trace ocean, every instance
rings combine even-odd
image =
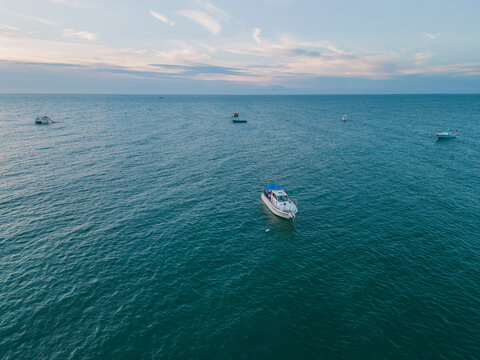
[[[72,95],[0,95],[0,359],[480,359],[480,95],[226,96]],[[277,218],[260,201],[261,188],[270,183],[283,184],[300,208],[294,221]],[[448,128],[459,129],[457,139],[436,141],[435,132]],[[33,125],[37,115],[47,115],[60,124]],[[246,124],[234,124],[230,113],[238,111]]]

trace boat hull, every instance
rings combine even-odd
[[[456,135],[437,135],[437,139],[452,139],[456,138]]]
[[[293,214],[289,212],[282,211],[278,209],[274,206],[273,205],[263,193],[261,194],[261,198],[263,202],[269,209],[272,213],[280,217],[288,219],[290,218],[293,219],[295,218],[295,214]]]

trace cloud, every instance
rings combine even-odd
[[[84,8],[84,9],[92,7],[93,5],[89,3],[80,2],[76,1],[68,0],[51,0],[49,1],[53,3],[60,4],[70,6],[76,8]]]
[[[57,22],[53,21],[43,18],[29,16],[21,15],[17,15],[19,16],[29,20],[32,20],[43,24],[46,25],[55,27],[59,25]]]
[[[50,62],[37,62],[17,61],[6,61],[0,60],[0,63],[4,63],[22,65],[42,66],[51,67],[65,67],[82,68],[86,68],[88,67],[84,65],[72,64],[56,62],[57,63]]]
[[[214,53],[218,50],[215,47],[208,45],[198,41],[195,42],[195,43],[200,46],[204,48],[210,52],[210,53]]]
[[[414,54],[414,64],[416,65],[420,65],[424,63],[426,62],[424,61],[433,56],[431,52],[427,51],[423,51],[425,52],[421,52]]]
[[[259,44],[261,43],[261,40],[259,36],[261,32],[262,31],[258,28],[254,28],[252,31],[252,35],[251,33],[253,39]]]
[[[332,78],[385,80],[414,75],[423,76],[431,74],[441,74],[449,77],[460,76],[473,76],[480,71],[478,64],[451,64],[435,59],[435,67],[427,60],[434,55],[426,50],[420,51],[407,50],[372,52],[367,49],[343,48],[329,41],[305,41],[287,34],[277,38],[269,38],[258,28],[249,28],[250,32],[242,33],[243,42],[214,42],[217,38],[209,41],[203,40],[206,44],[192,40],[187,43],[171,40],[167,43],[155,44],[160,48],[148,47],[144,43],[140,48],[116,48],[103,45],[93,41],[98,37],[95,33],[66,29],[62,31],[63,39],[48,40],[42,37],[42,32],[34,36],[27,36],[24,30],[14,31],[8,30],[11,25],[0,26],[5,31],[0,31],[0,61],[15,61],[26,63],[48,63],[49,68],[55,67],[58,62],[66,65],[58,65],[59,68],[82,66],[100,71],[110,72],[112,76],[136,76],[149,77],[157,79],[163,76],[170,76],[177,79],[214,80],[265,86],[295,83],[308,83],[309,79],[328,79]],[[163,15],[150,10],[150,15],[159,21],[170,24],[170,19]],[[218,23],[218,32],[221,28],[221,20],[198,6],[200,13],[205,14]]]
[[[162,64],[152,64],[151,66],[157,67],[157,68],[170,70],[171,69],[177,70],[185,75],[189,74],[192,75],[220,74],[229,75],[237,75],[241,74],[244,70],[239,68],[235,68],[205,64],[182,65]]]
[[[201,52],[196,51],[195,49],[189,46],[184,47],[179,49],[175,49],[164,51],[157,51],[156,56],[162,59],[164,61],[162,62],[180,64],[182,63],[203,61],[210,60],[210,56]]]
[[[208,12],[217,19],[225,21],[229,19],[229,14],[225,11],[217,7],[211,3],[210,2],[206,2],[201,4],[201,6],[204,10]]]
[[[51,20],[43,18],[20,14],[9,10],[8,9],[1,6],[0,7],[0,11],[4,13],[12,16],[21,18],[41,23],[45,25],[52,26],[58,26],[58,23],[55,22]]]
[[[437,39],[440,35],[440,33],[433,34],[425,32],[422,32],[423,35],[429,40],[433,40]]]
[[[201,11],[195,10],[181,10],[178,14],[182,16],[195,22],[204,27],[208,30],[213,34],[217,34],[221,31],[222,27],[219,21],[213,17],[206,13]]]
[[[21,29],[17,27],[4,24],[0,24],[0,30],[18,31]]]
[[[221,31],[222,27],[222,23],[227,21],[230,17],[228,13],[214,5],[210,2],[197,1],[197,3],[202,10],[183,10],[178,12],[178,14],[195,22],[204,27],[208,30],[213,34],[217,34]]]
[[[464,64],[453,64],[441,65],[429,66],[422,68],[407,69],[406,71],[402,72],[402,75],[425,75],[432,76],[443,75],[447,75],[451,77],[470,76],[480,76],[480,63],[466,63]]]
[[[157,19],[162,22],[171,26],[174,26],[175,24],[175,22],[173,21],[169,21],[168,17],[167,17],[164,15],[159,13],[152,10],[151,10],[148,12],[152,15],[151,16]]]
[[[63,37],[76,38],[82,39],[84,40],[93,41],[97,39],[97,35],[93,33],[85,31],[75,31],[70,29],[66,29],[61,32]]]
[[[289,36],[284,36],[276,41],[269,41],[265,39],[253,46],[245,44],[235,45],[226,50],[239,58],[245,58],[254,65],[244,66],[249,69],[250,75],[256,74],[260,77],[256,81],[265,81],[270,82],[276,79],[298,76],[330,77],[334,76],[341,77],[387,78],[393,76],[397,71],[397,63],[401,61],[401,54],[393,52],[374,54],[361,50],[352,52],[341,49],[327,41],[315,42],[298,41]],[[252,37],[258,37],[259,31],[252,31]],[[245,55],[241,57],[237,55]]]

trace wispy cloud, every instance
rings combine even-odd
[[[199,3],[202,8],[213,16],[220,20],[221,20],[225,21],[229,19],[229,15],[225,10],[221,9],[214,5],[210,2],[205,2]]]
[[[433,33],[422,32],[423,36],[429,40],[433,40],[437,39],[440,35],[442,33],[431,34]]]
[[[21,29],[17,27],[4,24],[0,24],[0,30],[18,31]]]
[[[162,62],[176,64],[181,64],[195,62],[205,61],[210,60],[210,56],[202,52],[196,51],[193,47],[189,46],[184,46],[183,48],[175,49],[164,51],[157,51],[156,55]]]
[[[169,76],[183,79],[213,81],[218,80],[262,86],[299,84],[303,81],[335,77],[341,78],[388,79],[411,75],[474,76],[478,76],[480,68],[479,64],[441,64],[439,60],[433,65],[427,60],[434,55],[429,51],[418,51],[406,50],[373,52],[366,49],[344,48],[328,41],[306,41],[287,34],[272,39],[258,28],[247,28],[242,35],[242,42],[229,41],[227,46],[218,38],[212,39],[204,43],[193,40],[185,42],[171,40],[167,43],[163,43],[149,47],[142,44],[141,48],[118,48],[110,47],[94,42],[98,35],[90,32],[65,29],[61,32],[63,39],[45,39],[42,32],[35,36],[29,36],[22,30],[14,30],[15,26],[2,24],[0,34],[0,61],[17,61],[21,63],[50,63],[52,68],[58,63],[110,72],[119,76],[138,76],[154,78]],[[198,12],[206,15],[219,24],[215,28],[210,25],[202,25],[214,34],[221,30],[221,20],[203,8],[198,7]],[[164,15],[150,10],[151,17],[170,25],[170,20]]]
[[[35,21],[49,26],[56,26],[60,25],[56,22],[48,19],[36,17],[22,15],[20,16],[26,19]]]
[[[261,40],[259,36],[261,32],[262,31],[258,28],[254,28],[252,31],[252,37],[255,41],[256,42],[259,44],[261,43]]]
[[[429,51],[423,51],[425,52],[421,52],[414,54],[414,63],[415,65],[419,65],[424,64],[427,59],[432,57],[433,56],[431,52]]]
[[[11,39],[15,38],[19,39],[24,38],[28,38],[32,35],[37,33],[37,31],[26,31],[26,32],[22,29],[18,27],[5,24],[0,24],[0,39],[2,38],[6,39],[10,38]],[[0,52],[2,51],[0,48]]]
[[[85,31],[77,31],[70,29],[64,29],[61,33],[63,37],[76,38],[91,41],[93,41],[97,39],[97,35],[93,33]]]
[[[229,14],[225,11],[221,9],[214,5],[210,2],[197,1],[198,5],[203,10],[194,10],[190,9],[179,11],[178,14],[186,18],[191,20],[204,27],[208,30],[213,34],[219,34],[222,28],[222,23],[227,21],[229,18]]]
[[[219,21],[213,17],[206,13],[201,11],[195,10],[183,10],[179,12],[179,16],[180,15],[195,22],[204,27],[208,30],[213,34],[217,34],[221,31],[222,27]]]
[[[175,22],[173,21],[169,21],[168,17],[164,15],[159,13],[152,10],[149,11],[149,12],[151,16],[162,22],[171,26],[174,26],[175,24]]]
[[[193,74],[202,74],[200,75],[209,74],[220,74],[237,75],[243,71],[242,69],[204,64],[179,65],[167,64],[152,64],[150,65],[158,68],[168,70],[175,70],[181,73],[186,74],[186,73]]]
[[[443,75],[447,75],[451,77],[468,76],[480,76],[480,63],[468,63],[462,64],[454,63],[456,64],[440,65],[430,66],[411,68],[405,70],[400,73],[403,75],[425,75],[430,76]]]
[[[214,53],[217,51],[216,47],[205,44],[201,42],[196,41],[195,43],[203,48],[204,48],[209,51],[207,52]]]
[[[70,6],[76,8],[84,8],[84,9],[93,7],[94,6],[90,3],[83,2],[70,0],[51,0],[49,1],[53,3],[60,4]]]
[[[0,7],[0,11],[4,13],[12,16],[17,17],[36,22],[41,23],[45,25],[52,26],[58,26],[58,23],[54,21],[48,19],[21,14],[11,11],[8,9],[1,6]]]

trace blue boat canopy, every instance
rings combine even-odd
[[[265,186],[265,190],[269,191],[270,190],[284,190],[286,193],[286,188],[284,186],[275,184],[272,184]]]

